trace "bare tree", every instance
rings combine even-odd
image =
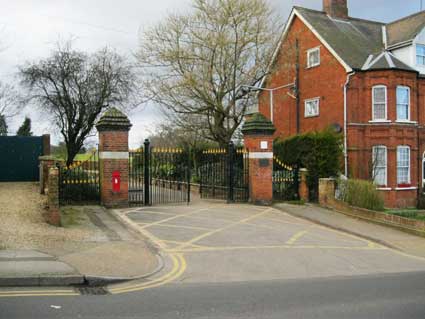
[[[22,83],[29,91],[30,97],[39,103],[46,115],[52,115],[57,126],[67,146],[67,165],[69,166],[91,132],[95,123],[101,112],[111,105],[123,107],[135,90],[135,77],[132,66],[125,58],[106,48],[90,55],[73,49],[69,41],[65,46],[59,46],[48,58],[22,66],[20,72]]]
[[[0,81],[0,116],[2,116],[6,119],[11,118],[19,114],[23,106],[22,100],[16,90],[12,85],[4,83]]]
[[[197,118],[196,122],[201,124],[202,128],[199,133],[223,146],[231,140],[233,134],[242,121],[246,110],[252,101],[252,94],[240,88],[244,85],[256,86],[267,73],[268,66],[280,27],[274,14],[266,0],[193,0],[193,11],[186,15],[171,15],[163,22],[144,33],[137,56],[141,69],[145,92],[149,98],[175,113],[178,121],[187,125],[193,124],[193,117]],[[187,116],[192,117],[190,121],[186,123]]]

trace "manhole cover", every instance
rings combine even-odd
[[[103,287],[77,287],[74,289],[82,295],[106,295],[110,293]]]

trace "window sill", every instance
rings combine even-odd
[[[315,64],[317,65],[308,66],[305,68],[306,70],[315,68],[320,66],[320,64]]]
[[[397,120],[394,122],[401,124],[416,124],[419,122],[407,120]]]
[[[369,123],[379,123],[377,124],[382,123],[391,123],[391,120],[370,120]]]
[[[409,190],[416,190],[419,188],[417,187],[397,187],[394,189],[398,191]]]
[[[319,117],[319,114],[316,115],[304,116],[304,118],[312,118]]]
[[[377,190],[382,191],[390,191],[393,189],[389,187],[377,187]]]

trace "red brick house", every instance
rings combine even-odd
[[[259,95],[259,111],[272,120],[277,129],[275,136],[285,137],[314,130],[320,130],[332,125],[344,134],[344,159],[345,174],[354,178],[373,179],[383,193],[388,207],[398,207],[415,206],[425,181],[425,11],[388,24],[349,17],[348,13],[347,0],[323,0],[323,12],[294,6],[270,66],[270,75],[261,83],[263,90]]]

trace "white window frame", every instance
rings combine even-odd
[[[396,89],[396,109],[397,121],[400,122],[410,122],[411,116],[410,118],[411,108],[411,95],[410,87],[406,86],[399,85]],[[407,106],[408,108],[407,115],[407,119],[399,119],[398,108],[399,104],[398,97],[398,89],[407,89],[408,93],[408,102]]]
[[[419,57],[420,57],[425,60],[425,55],[418,55],[418,47],[424,47],[425,49],[425,44],[419,44],[421,43],[417,44],[416,43],[415,51],[415,55],[416,65],[421,66],[425,66],[425,62],[424,64],[419,63]]]
[[[318,117],[320,114],[320,97],[315,97],[317,98],[308,99],[304,101],[304,116],[305,118]],[[313,114],[307,114],[307,104],[311,102],[317,102],[317,113]]]
[[[321,62],[320,47],[321,46],[317,47],[307,50],[307,68],[312,68],[320,65]],[[318,62],[314,63],[315,64],[310,64],[310,54],[317,52],[318,52]]]
[[[388,154],[387,147],[384,145],[376,145],[372,147],[372,163],[373,167],[372,168],[372,172],[375,184],[379,187],[383,187],[387,186],[388,182]],[[374,160],[376,157],[376,155],[375,155],[378,149],[384,149],[385,151],[385,165],[381,166],[375,166]],[[384,184],[380,184],[376,183],[376,178],[375,169],[377,169],[378,168],[384,168],[385,170],[385,177]]]
[[[396,163],[396,170],[397,186],[400,185],[405,184],[410,185],[411,183],[411,151],[410,146],[404,145],[399,145],[401,146],[397,146]],[[398,159],[399,155],[399,150],[401,150],[402,149],[407,149],[408,151],[408,166],[399,166],[399,162]],[[398,169],[401,168],[405,168],[407,167],[408,169],[408,179],[407,183],[400,183],[398,173]]]
[[[425,186],[425,153],[424,151],[422,158],[422,187],[424,193],[425,189],[424,191]]]
[[[375,122],[385,122],[387,121],[388,113],[388,90],[386,85],[376,85],[372,87],[372,121]],[[380,119],[382,118],[376,119],[375,116],[375,104],[377,104],[377,102],[375,102],[375,95],[374,93],[375,89],[381,89],[379,88],[384,88],[385,90],[385,118]]]

